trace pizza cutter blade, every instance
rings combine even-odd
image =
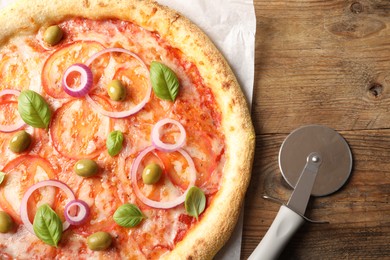
[[[279,165],[282,175],[289,185],[294,188],[287,205],[282,205],[274,221],[258,246],[248,259],[250,260],[265,259],[276,259],[279,255],[284,247],[292,236],[305,221],[307,219],[304,214],[311,195],[316,196],[324,196],[335,192],[343,186],[351,173],[353,160],[349,146],[342,136],[332,129],[325,126],[317,125],[309,125],[297,129],[288,135],[281,147],[279,153]]]

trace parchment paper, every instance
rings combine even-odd
[[[254,73],[254,53],[256,22],[253,0],[156,0],[160,3],[168,6],[180,12],[200,27],[211,39],[227,60],[232,68],[241,86],[249,104],[252,103]],[[240,259],[243,217],[242,213],[240,219],[230,240],[218,254],[215,259],[227,259],[229,260]],[[0,8],[4,7],[15,0],[0,0]]]
[[[254,51],[256,24],[256,19],[254,9],[253,0],[160,0],[156,1],[168,6],[182,13],[200,27],[210,38],[222,53],[228,61],[240,83],[249,103],[252,102],[253,85],[254,75]]]

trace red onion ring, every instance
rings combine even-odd
[[[93,108],[103,115],[114,118],[124,118],[136,113],[142,109],[146,104],[149,101],[152,89],[151,85],[150,80],[148,80],[149,84],[147,92],[143,100],[132,108],[126,111],[116,112],[108,111],[99,106],[87,93],[86,100],[90,103]],[[108,48],[96,53],[87,60],[85,64],[88,66],[98,57],[104,54],[112,52],[118,52],[125,53],[131,56],[141,63],[142,67],[147,71],[149,70],[141,58],[134,53],[125,49],[119,48]]]
[[[35,235],[35,233],[33,229],[33,226],[28,217],[27,204],[29,198],[35,190],[39,189],[40,188],[48,186],[52,186],[57,187],[61,189],[65,192],[69,199],[74,200],[75,200],[75,197],[73,191],[64,183],[57,180],[46,180],[37,183],[30,187],[25,193],[22,199],[20,209],[20,213],[21,219],[23,223],[29,232]],[[70,224],[68,221],[64,221],[66,222],[63,222],[63,230],[65,230],[69,228]]]
[[[84,223],[87,219],[90,213],[90,209],[88,204],[85,201],[81,200],[71,200],[65,207],[65,213],[64,211],[65,219],[72,225],[80,225]],[[77,207],[79,210],[76,216],[72,216],[69,212],[73,207]]]
[[[0,92],[0,97],[1,97],[5,95],[15,95],[16,97],[19,96],[20,92],[19,90],[9,89],[5,89],[1,91]]]
[[[75,97],[81,97],[85,96],[89,92],[92,87],[93,81],[93,76],[92,72],[90,68],[84,64],[78,63],[76,63],[67,68],[67,69],[64,74],[62,80],[62,86],[65,92],[69,95]],[[77,72],[81,74],[80,78],[81,78],[80,86],[76,88],[72,88],[68,85],[67,80],[68,76],[73,72]]]
[[[166,118],[157,122],[154,126],[151,133],[153,145],[159,150],[163,151],[168,152],[176,151],[184,145],[186,138],[186,132],[182,124],[179,122],[175,120],[167,118]],[[178,140],[175,144],[168,144],[163,142],[162,143],[160,130],[162,126],[166,125],[167,124],[172,124],[178,127],[180,131],[180,136]]]
[[[149,146],[140,153],[135,160],[132,166],[131,171],[131,177],[132,185],[134,189],[136,196],[145,204],[151,207],[155,208],[166,209],[175,207],[183,203],[190,188],[195,185],[196,177],[196,171],[194,163],[192,159],[186,151],[182,149],[176,150],[184,156],[187,161],[190,168],[190,182],[186,190],[182,195],[178,197],[173,200],[164,202],[156,201],[150,199],[143,195],[138,186],[137,179],[137,171],[142,160],[145,156],[147,154],[157,148],[153,146]]]
[[[4,132],[8,133],[9,132],[13,132],[20,129],[21,128],[26,125],[24,121],[20,118],[20,119],[17,123],[10,125],[1,125],[0,123],[0,132]],[[0,92],[0,97],[4,96],[5,95],[13,95],[17,97],[19,96],[20,92],[21,91],[10,89],[6,89],[1,91]]]
[[[121,48],[107,48],[103,50],[96,53],[89,58],[85,63],[86,66],[89,66],[95,59],[104,54],[111,52],[120,52],[128,54],[139,61],[143,67],[147,69],[146,65],[140,57],[134,53],[128,50]]]

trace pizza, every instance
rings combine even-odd
[[[58,1],[22,0],[0,12],[0,135],[0,259],[46,258],[65,259],[72,257],[99,259],[207,259],[212,258],[228,239],[236,223],[250,178],[254,149],[255,136],[246,101],[238,83],[227,62],[205,34],[195,25],[176,11],[151,1],[127,0],[74,0]]]

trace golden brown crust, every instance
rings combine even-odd
[[[226,138],[226,161],[221,188],[207,211],[201,220],[176,247],[167,258],[172,259],[211,259],[227,240],[231,233],[237,220],[247,187],[249,183],[254,152],[255,135],[246,101],[238,83],[227,62],[208,38],[199,28],[177,12],[151,1],[129,0],[65,0],[40,1],[21,0],[0,13],[0,22],[2,26],[2,31],[0,37],[0,46],[16,34],[27,33],[35,33],[40,27],[54,24],[68,17],[78,16],[95,19],[116,18],[133,22],[149,30],[157,32],[173,46],[181,50],[189,60],[196,64],[202,77],[207,85],[211,87],[222,113],[222,125]]]

